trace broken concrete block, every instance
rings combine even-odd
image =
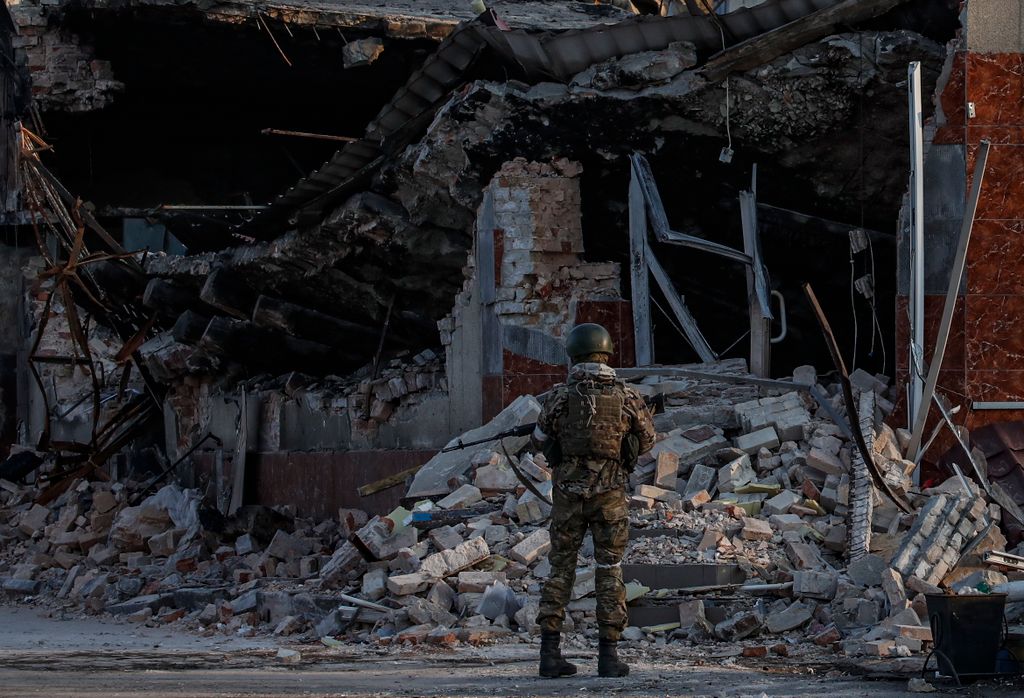
[[[483,571],[463,571],[458,574],[457,590],[461,593],[469,592],[474,593],[482,593],[486,590],[488,586],[497,582],[505,583],[507,581],[505,573],[501,572]]]
[[[102,514],[109,512],[115,508],[117,504],[116,498],[110,491],[104,490],[99,490],[93,494],[93,501],[92,506],[95,511]]]
[[[387,592],[388,573],[386,569],[382,567],[377,567],[370,570],[363,575],[361,585],[361,594],[368,600],[375,601],[384,597]]]
[[[877,555],[870,554],[850,562],[847,567],[846,573],[854,583],[865,587],[880,586],[882,583],[882,573],[888,566],[884,559]]]
[[[507,492],[514,491],[519,485],[518,478],[509,466],[503,464],[487,465],[477,469],[474,477],[473,486],[481,491],[494,492]]]
[[[722,621],[715,625],[713,632],[718,639],[729,642],[742,640],[760,630],[764,622],[760,614],[754,611],[743,611],[727,619]]]
[[[774,529],[784,533],[788,531],[799,531],[807,526],[806,522],[798,515],[788,514],[774,514],[769,516],[769,523]]]
[[[684,499],[688,499],[698,492],[703,490],[711,493],[717,474],[716,469],[702,464],[696,464],[691,471],[682,495]]]
[[[773,497],[764,501],[762,505],[762,512],[766,515],[770,516],[788,513],[791,508],[802,501],[802,496],[791,490],[783,490]]]
[[[803,597],[829,601],[835,596],[838,582],[838,575],[832,572],[811,570],[800,570],[793,573],[793,595],[799,598]]]
[[[480,489],[470,484],[465,484],[444,498],[437,502],[437,506],[442,509],[460,509],[467,508],[481,501],[482,497]]]
[[[430,541],[438,551],[448,550],[455,547],[463,542],[463,538],[449,524],[438,528],[433,529],[428,532],[428,537]]]
[[[779,447],[781,443],[774,427],[769,426],[747,434],[742,435],[734,439],[735,446],[748,454],[753,454],[762,448],[774,449]]]
[[[721,492],[732,492],[735,488],[748,483],[756,479],[756,474],[751,466],[749,455],[745,455],[734,460],[719,468],[717,475],[718,477],[718,487]]]
[[[809,622],[813,615],[813,605],[795,602],[785,609],[771,614],[766,618],[765,625],[771,633],[780,633],[795,629]]]
[[[154,556],[163,557],[167,557],[173,554],[177,547],[178,540],[184,531],[177,529],[172,529],[148,538],[147,545],[150,551]]]
[[[385,560],[395,556],[400,549],[414,547],[417,542],[417,530],[411,526],[400,525],[396,526],[392,519],[376,516],[364,526],[354,533],[353,541],[358,543],[375,560]],[[272,548],[268,547],[267,552],[271,552]]]
[[[242,556],[247,555],[251,553],[258,552],[258,547],[253,537],[249,534],[243,534],[236,539],[235,544],[235,550],[237,555]]]
[[[892,609],[899,610],[905,607],[907,603],[906,591],[903,582],[902,578],[898,572],[886,566],[880,573],[881,583],[883,590]]]
[[[384,51],[383,39],[376,37],[368,37],[366,38],[348,40],[342,47],[342,58],[343,66],[347,69],[370,65],[380,57]]]
[[[804,570],[809,569],[822,569],[827,567],[816,546],[797,541],[787,541],[785,548],[786,554],[796,569]]]
[[[550,538],[548,529],[539,529],[511,549],[510,556],[511,558],[525,565],[530,565],[540,557],[546,555],[550,549]]]
[[[654,485],[661,488],[669,490],[675,490],[678,475],[679,465],[679,456],[673,452],[667,451],[663,451],[657,455],[655,472]]]
[[[688,511],[693,511],[698,509],[705,504],[711,501],[711,495],[706,490],[702,490],[683,500],[683,508]]]
[[[477,613],[492,621],[500,616],[513,617],[522,605],[515,593],[508,586],[501,582],[495,582],[485,590],[476,609]]]
[[[537,462],[535,458],[529,453],[525,453],[519,460],[519,468],[526,474],[533,479],[539,482],[546,482],[552,479],[551,471],[546,467]]]
[[[637,495],[658,501],[668,501],[670,497],[677,498],[679,495],[672,490],[663,489],[659,487],[651,485],[637,485],[636,490]]]
[[[427,589],[431,582],[431,578],[422,572],[410,573],[412,574],[397,575],[389,577],[387,581],[387,588],[390,593],[396,596],[402,596],[419,593]]]
[[[747,540],[771,540],[773,533],[772,529],[767,521],[748,517],[742,517],[743,527],[741,533],[741,537]]]
[[[823,541],[824,546],[830,550],[841,553],[845,551],[847,546],[847,525],[839,524],[830,527],[827,532]]]
[[[452,549],[436,553],[423,560],[420,566],[420,573],[435,579],[449,576],[478,563],[490,556],[489,546],[483,536],[467,540]]]
[[[793,382],[799,385],[813,386],[817,384],[817,375],[815,367],[810,365],[802,365],[794,368],[792,378]]]
[[[18,530],[25,535],[32,538],[36,533],[42,531],[46,523],[50,513],[48,508],[35,504],[22,515],[18,524]]]
[[[852,385],[863,391],[875,392],[881,395],[886,391],[888,385],[863,369],[857,368],[850,374],[849,378]]]
[[[322,567],[320,572],[321,586],[325,588],[333,588],[343,585],[349,577],[355,575],[366,566],[366,560],[355,545],[348,541],[344,541],[333,554],[329,561]]]
[[[847,469],[845,465],[838,456],[818,448],[812,448],[806,458],[806,465],[826,475],[841,475],[846,473]]]
[[[443,580],[438,580],[433,585],[428,593],[427,600],[446,610],[450,610],[456,598],[456,592]]]
[[[404,605],[409,618],[413,623],[420,624],[440,625],[447,627],[454,626],[458,619],[449,610],[442,608],[426,599],[411,596]]]
[[[271,541],[266,550],[266,554],[283,561],[293,560],[309,554],[310,550],[309,542],[304,539],[294,536],[282,530],[278,530]]]

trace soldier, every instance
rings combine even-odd
[[[532,441],[548,458],[554,472],[553,505],[550,524],[551,549],[549,556],[552,571],[543,589],[537,621],[542,631],[540,674],[543,678],[574,675],[578,668],[561,657],[560,636],[567,603],[574,585],[577,555],[588,527],[592,533],[596,562],[597,617],[599,626],[599,675],[603,677],[626,677],[630,668],[617,657],[616,645],[626,624],[625,592],[620,564],[628,538],[627,480],[638,456],[650,450],[656,439],[650,412],[638,393],[623,383],[607,363],[614,351],[610,335],[603,326],[588,323],[576,326],[567,336],[566,348],[572,364],[568,381],[553,388],[539,417]]]

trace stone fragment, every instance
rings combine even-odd
[[[819,569],[827,567],[816,546],[798,541],[788,541],[785,546],[786,553],[795,568],[800,570]]]
[[[692,469],[685,488],[682,493],[684,500],[689,498],[701,491],[707,491],[710,495],[717,473],[716,469],[707,466],[702,464],[695,464]]]
[[[718,623],[714,626],[713,633],[718,639],[729,642],[739,641],[757,632],[763,626],[764,622],[760,614],[754,611],[743,611],[731,617]]]
[[[462,570],[472,566],[486,559],[490,554],[489,547],[484,537],[476,537],[468,540],[451,549],[432,554],[423,560],[420,566],[420,573],[435,579],[450,576]]]
[[[432,579],[422,572],[400,575],[395,575],[388,578],[387,583],[387,588],[390,593],[396,596],[402,596],[418,593],[427,589]]]
[[[375,560],[387,560],[394,556],[400,549],[413,547],[417,542],[417,529],[411,526],[397,525],[392,519],[376,516],[354,534],[353,541],[357,543]]]
[[[458,574],[457,591],[461,593],[469,592],[476,593],[483,593],[487,587],[497,582],[505,583],[507,581],[505,573],[501,572],[485,571],[463,571]]]
[[[636,494],[657,501],[668,501],[672,499],[678,498],[678,494],[673,490],[668,490],[655,486],[642,484],[636,486]]]
[[[252,553],[258,552],[258,547],[253,537],[249,534],[243,534],[236,539],[235,544],[235,550],[237,555],[242,556]]]
[[[802,365],[793,369],[792,381],[798,385],[815,386],[817,382],[817,376],[815,367],[810,365]]]
[[[898,572],[886,566],[880,573],[881,583],[884,592],[892,609],[901,609],[906,606],[907,600],[906,592],[902,578]]]
[[[366,566],[366,561],[358,549],[350,541],[344,541],[333,554],[329,561],[322,567],[320,572],[321,586],[325,588],[334,588],[342,585],[351,576],[355,575]]]
[[[530,565],[540,557],[546,555],[550,548],[550,538],[548,530],[543,528],[536,531],[511,549],[510,555],[513,559],[525,565]]]
[[[847,469],[843,462],[837,456],[819,448],[812,448],[806,458],[807,466],[827,475],[841,475],[847,472]]]
[[[768,522],[761,519],[757,519],[749,517],[742,517],[743,527],[741,533],[742,538],[749,540],[771,540],[773,533],[772,529]]]
[[[438,580],[433,585],[428,593],[427,600],[446,610],[450,610],[456,598],[456,592],[443,580]]]
[[[854,583],[865,587],[880,586],[882,583],[882,573],[888,566],[884,559],[877,555],[870,554],[850,562],[847,567],[846,573]]]
[[[172,555],[176,550],[178,540],[183,532],[178,529],[172,529],[148,538],[147,545],[152,555],[159,557],[166,557]]]
[[[794,602],[784,609],[771,614],[766,618],[765,625],[768,630],[773,633],[785,632],[799,627],[810,621],[813,615],[813,606],[802,602]]]
[[[801,501],[801,496],[792,490],[782,490],[780,493],[765,501],[762,506],[762,512],[769,516],[779,514],[786,514],[793,506]]]
[[[28,537],[32,537],[44,527],[50,514],[49,509],[38,504],[34,504],[31,508],[22,515],[18,523],[18,530]]]
[[[473,486],[481,491],[494,492],[507,492],[514,491],[519,484],[517,477],[508,465],[503,464],[487,465],[477,469],[474,477]]]
[[[388,578],[387,570],[382,567],[377,567],[370,570],[363,575],[361,585],[361,594],[368,600],[375,601],[384,597],[387,592],[388,588],[387,584]]]
[[[837,627],[833,623],[812,637],[812,643],[822,646],[829,646],[841,640],[842,636]]]
[[[457,546],[463,542],[463,539],[453,527],[449,525],[445,525],[428,531],[428,537],[431,542],[438,551],[448,550]]]
[[[747,434],[742,435],[734,439],[735,446],[748,454],[753,454],[762,448],[775,449],[779,447],[780,441],[778,436],[774,427],[769,426]]]
[[[679,467],[679,456],[673,452],[667,451],[663,451],[657,455],[655,473],[654,485],[661,488],[669,490],[675,490]]]
[[[110,491],[104,490],[99,490],[93,494],[93,509],[97,512],[102,514],[109,512],[115,508],[117,504],[116,498]]]
[[[266,554],[283,561],[297,559],[309,554],[310,550],[310,546],[307,540],[292,535],[282,530],[278,530],[271,541],[266,550]]]
[[[824,600],[831,600],[836,594],[838,579],[838,575],[832,572],[812,570],[798,570],[793,573],[793,595],[799,598],[803,597]]]
[[[718,487],[721,492],[733,492],[735,488],[748,483],[756,479],[756,474],[751,466],[749,455],[744,454],[743,456],[734,460],[719,468],[718,473]]]
[[[481,501],[482,497],[480,489],[471,484],[465,484],[444,498],[437,502],[437,506],[442,509],[446,509],[450,510],[467,508]]]

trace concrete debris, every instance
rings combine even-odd
[[[81,481],[47,506],[33,504],[27,488],[0,489],[0,577],[6,595],[61,599],[90,613],[110,613],[147,624],[184,624],[206,632],[238,632],[245,628],[299,639],[452,646],[460,643],[535,638],[540,585],[549,572],[548,505],[508,477],[507,456],[486,449],[446,459],[442,470],[457,476],[431,499],[414,499],[384,516],[342,509],[338,522],[296,518],[283,509],[273,530],[204,530],[198,521],[199,494],[169,486],[131,507],[130,487]],[[842,454],[852,446],[828,419],[811,410],[798,393],[737,402],[735,424],[750,424],[748,435],[700,424],[662,436],[657,454],[642,457],[634,473],[632,497],[645,505],[630,510],[631,535],[623,568],[633,593],[628,643],[665,641],[747,643],[734,651],[747,656],[789,656],[797,647],[885,658],[927,652],[933,640],[921,620],[923,594],[946,589],[985,589],[1006,577],[981,568],[957,576],[952,569],[973,539],[998,540],[982,534],[991,521],[986,501],[956,488],[911,496],[921,509],[887,520],[888,547],[853,561],[844,560],[849,510],[841,493],[849,468]],[[593,541],[586,539],[566,621],[567,626],[594,630],[596,621]],[[549,497],[553,481],[545,460],[522,443],[508,453]],[[712,589],[698,597],[674,595],[688,585]],[[778,438],[791,415],[801,427]],[[763,586],[756,602],[743,594]],[[895,437],[875,441],[890,450]],[[506,414],[513,423],[530,411]],[[298,654],[279,657],[284,662],[299,662]]]

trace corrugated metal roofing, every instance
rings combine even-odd
[[[461,24],[449,35],[367,127],[365,138],[346,145],[318,170],[272,201],[271,206],[243,227],[243,232],[256,235],[288,223],[314,223],[356,184],[372,174],[387,153],[394,152],[414,138],[432,116],[452,92],[468,80],[467,72],[488,46],[499,59],[515,63],[531,78],[566,80],[594,63],[642,51],[660,50],[677,41],[691,41],[700,50],[713,50],[722,46],[722,34],[716,22],[722,22],[724,31],[739,41],[752,38],[804,16],[838,4],[842,0],[770,0],[766,3],[713,18],[687,14],[670,17],[640,16],[617,23],[558,33],[531,34],[520,30],[508,31],[476,21]]]

